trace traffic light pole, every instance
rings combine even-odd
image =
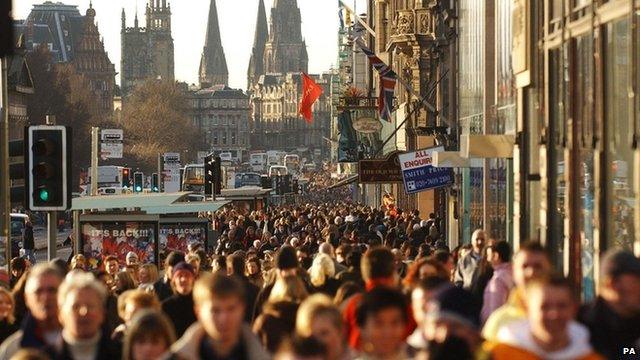
[[[91,179],[91,193],[90,191],[91,196],[98,196],[98,143],[99,127],[91,127],[91,137],[92,141],[91,146],[91,175],[90,173]]]
[[[57,255],[57,211],[47,211],[47,257],[48,261],[53,260]],[[51,115],[46,115],[46,125],[56,125],[56,120],[55,116]]]
[[[7,73],[6,58],[0,56],[0,173],[4,174],[0,178],[0,243],[5,243],[5,255],[7,267],[7,273],[11,275],[10,262],[11,258],[10,229],[10,213],[11,209],[9,175],[9,151],[8,94]]]
[[[57,256],[57,211],[48,211],[47,214],[48,223],[47,226],[47,235],[48,233],[47,242],[47,247],[48,261],[50,261]]]

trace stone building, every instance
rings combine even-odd
[[[298,108],[302,94],[302,81],[300,73],[289,73],[285,74],[270,74],[261,76],[253,91],[252,99],[253,119],[251,129],[251,150],[273,150],[296,151],[303,153],[308,152],[319,158],[323,156],[328,156],[329,149],[327,140],[330,134],[331,110],[331,88],[332,74],[310,75],[319,86],[323,87],[323,93],[314,106],[313,111],[313,121],[309,124],[298,113]]]
[[[110,115],[113,111],[113,100],[115,89],[115,66],[110,60],[97,26],[95,20],[96,12],[91,3],[84,16],[82,16],[75,5],[68,5],[48,1],[41,4],[35,4],[26,20],[15,22],[16,35],[22,38],[23,46],[26,51],[33,51],[41,45],[47,47],[55,63],[67,63],[72,64],[77,72],[85,77],[89,82],[91,91],[95,92],[97,103],[96,113]]]
[[[140,27],[137,12],[135,15],[133,27],[127,27],[125,10],[122,10],[121,41],[122,52],[121,65],[121,87],[124,97],[138,84],[148,79],[160,79],[174,82],[174,45],[171,30],[171,6],[167,4],[167,0],[149,0],[146,9],[146,27]]]
[[[331,88],[332,74],[310,75],[325,91],[314,107],[314,120],[309,124],[298,114],[298,108],[301,97],[301,72],[308,72],[308,58],[305,41],[302,36],[300,11],[296,0],[274,0],[271,10],[269,26],[267,23],[264,2],[260,0],[258,10],[253,48],[247,75],[248,91],[251,97],[252,112],[251,133],[251,149],[260,151],[275,150],[293,151],[316,158],[329,156],[328,139],[330,135],[331,103]]]
[[[249,98],[242,90],[230,88],[222,84],[207,88],[189,92],[188,97],[193,124],[199,129],[209,147],[207,150],[218,153],[223,152],[230,152],[235,159],[242,160],[248,156],[249,140],[250,109]]]
[[[217,11],[216,0],[211,0],[209,13],[207,30],[199,70],[199,80],[201,88],[206,88],[215,85],[228,85],[228,72],[225,54],[222,45]]]

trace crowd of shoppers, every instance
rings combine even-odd
[[[286,206],[251,212],[229,207],[214,214],[216,227],[222,235],[209,250],[202,244],[190,244],[187,253],[170,252],[159,268],[154,264],[140,264],[136,254],[127,254],[125,264],[113,256],[105,256],[99,269],[88,269],[85,257],[77,253],[69,263],[55,261],[31,266],[25,258],[13,259],[17,269],[6,289],[0,289],[0,359],[314,359],[578,359],[623,358],[624,348],[640,354],[640,260],[630,252],[612,249],[600,259],[599,296],[585,303],[576,293],[575,285],[554,272],[548,250],[536,241],[523,242],[515,249],[505,241],[492,241],[483,230],[475,230],[468,245],[449,249],[434,215],[423,218],[419,212],[386,207],[378,209],[347,203]]]

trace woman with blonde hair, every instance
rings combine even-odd
[[[117,297],[123,293],[128,290],[132,290],[136,288],[135,282],[130,273],[124,271],[120,271],[114,276],[113,283],[112,291]]]
[[[154,264],[148,263],[140,266],[138,270],[138,275],[139,285],[138,287],[146,291],[153,291],[153,284],[159,280],[159,274],[157,266]]]
[[[308,295],[304,282],[297,275],[288,275],[283,277],[279,277],[276,281],[261,314],[256,319],[253,325],[253,331],[259,338],[268,351],[272,353],[276,352],[283,341],[293,333],[295,326],[295,318],[297,310],[300,304]]]
[[[132,319],[137,312],[148,309],[152,310],[161,311],[161,306],[159,300],[155,294],[139,289],[135,289],[131,290],[127,290],[118,297],[118,307],[117,305],[118,314],[123,321],[124,322],[115,329],[112,335],[112,339],[121,340],[131,323]]]
[[[14,299],[11,293],[6,289],[4,287],[0,287],[0,343],[2,342],[20,328],[17,323],[14,315],[15,305]]]
[[[315,294],[306,299],[300,306],[297,313],[296,324],[296,335],[302,337],[313,337],[324,344],[328,351],[327,360],[348,360],[355,359],[356,355],[349,347],[346,341],[346,337],[344,331],[344,324],[340,310],[333,304],[330,298],[322,294]]]
[[[308,271],[310,276],[310,280],[315,292],[319,292],[331,297],[335,296],[336,293],[339,286],[339,281],[335,279],[335,265],[333,260],[328,254],[319,253],[314,259],[311,266]]]

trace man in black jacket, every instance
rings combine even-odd
[[[615,249],[608,252],[603,258],[601,268],[600,286],[601,290],[599,295],[594,302],[583,307],[578,317],[580,321],[588,327],[591,335],[590,340],[594,350],[609,359],[622,359],[630,353],[623,354],[624,349],[633,349],[636,355],[640,353],[640,259],[636,258],[631,252],[619,249]]]
[[[192,292],[195,281],[195,270],[191,265],[185,262],[182,262],[173,267],[171,281],[175,294],[162,302],[162,310],[170,319],[174,326],[177,337],[181,337],[187,329],[197,320],[195,314]]]
[[[227,275],[237,277],[244,287],[245,293],[245,321],[251,324],[252,316],[252,312],[260,289],[249,280],[245,274],[245,263],[244,259],[241,255],[236,253],[227,257]]]
[[[24,227],[23,232],[23,248],[25,255],[32,265],[36,263],[35,252],[35,247],[33,230],[33,226],[30,220],[27,220]]]
[[[173,295],[173,291],[171,287],[171,279],[174,266],[181,262],[185,262],[185,258],[183,253],[175,251],[171,251],[165,260],[165,273],[163,277],[154,283],[154,291],[158,297],[161,302]]]

